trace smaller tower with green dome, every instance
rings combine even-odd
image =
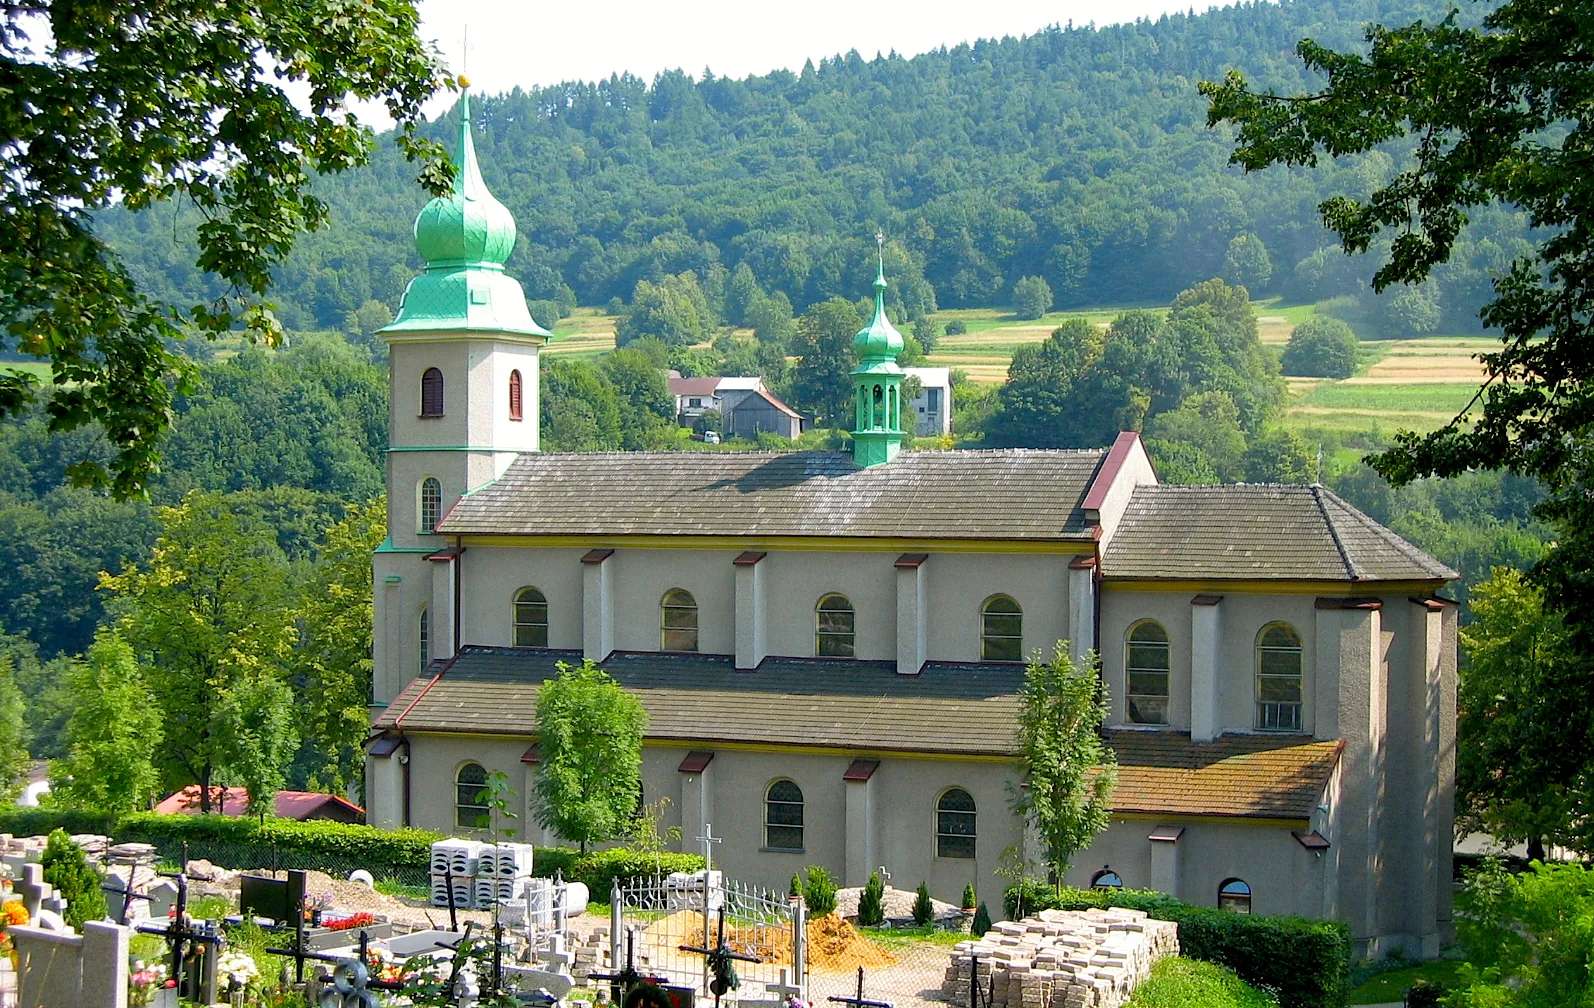
[[[874,283],[876,305],[872,321],[855,335],[854,344],[859,360],[858,367],[851,373],[854,380],[855,398],[854,458],[859,466],[867,468],[890,462],[899,453],[903,436],[901,416],[901,385],[904,375],[896,359],[904,346],[903,338],[890,322],[885,311],[886,282],[883,269],[883,234],[876,235],[880,251],[877,278]]]

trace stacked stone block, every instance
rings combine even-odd
[[[1016,922],[1000,922],[981,938],[957,944],[941,990],[945,999],[958,1008],[971,1008],[971,984],[978,984],[980,1008],[1120,1008],[1159,958],[1178,954],[1177,924],[1151,919],[1143,911],[1111,908],[1079,911],[1048,910]]]

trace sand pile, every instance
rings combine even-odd
[[[859,933],[851,924],[835,912],[823,917],[808,920],[806,929],[808,966],[812,971],[851,971],[861,967],[893,966],[897,961],[895,957]]]
[[[848,972],[858,968],[894,965],[897,959],[858,932],[848,921],[833,913],[824,917],[808,920],[806,929],[808,966],[811,970]],[[699,946],[703,936],[702,911],[683,909],[654,922],[643,931],[644,938],[653,950],[652,962],[657,965],[661,956],[694,956],[679,951],[679,945]],[[789,929],[777,925],[742,927],[726,924],[725,939],[736,951],[757,956],[762,962],[773,965],[792,965]]]

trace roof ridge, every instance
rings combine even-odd
[[[1361,573],[1352,559],[1330,515],[1322,497],[1323,487],[1319,484],[1313,484],[1310,489],[1318,510],[1324,521],[1333,542],[1352,580],[1357,581],[1362,579]]]
[[[1425,564],[1431,563],[1436,565],[1447,573],[1459,577],[1460,574],[1387,526],[1373,518],[1324,486],[1322,491],[1330,501],[1377,535],[1389,545],[1402,553],[1410,559]]]

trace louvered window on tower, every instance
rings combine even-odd
[[[522,380],[521,373],[517,370],[512,370],[509,376],[508,394],[509,408],[509,419],[513,421],[519,421],[523,420],[522,403]]]
[[[421,405],[420,416],[428,418],[442,417],[444,413],[444,384],[442,372],[435,367],[426,369],[421,378]]]

